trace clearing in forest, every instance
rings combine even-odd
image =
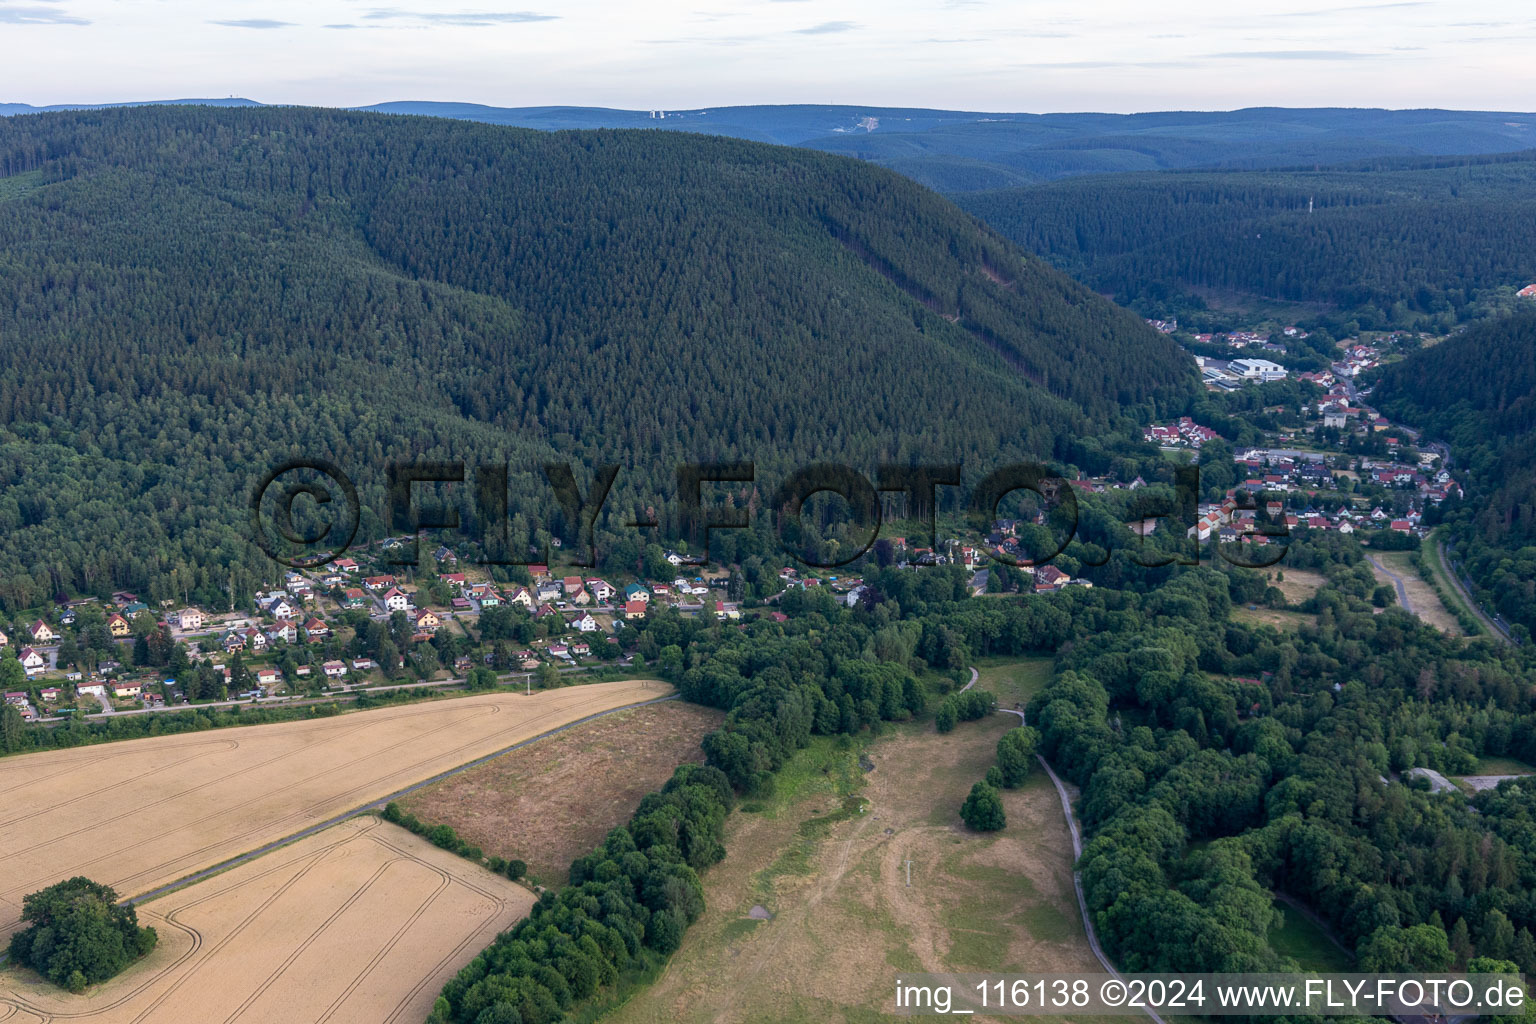
[[[707,908],[655,984],[637,992],[607,1018],[604,1024],[689,1024],[699,1022],[879,1021],[889,1019],[894,979],[904,971],[1090,972],[1100,969],[1086,942],[1073,888],[1071,840],[1055,790],[1040,770],[1020,790],[1003,792],[1008,827],[998,833],[978,834],[963,827],[957,812],[969,788],[995,760],[995,743],[1018,719],[1000,713],[939,736],[930,725],[905,726],[866,747],[819,738],[780,772],[775,797],[750,803],[728,820],[727,858],[705,874]]]

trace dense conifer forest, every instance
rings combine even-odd
[[[1250,299],[1285,300],[1360,312],[1362,326],[1452,326],[1489,293],[1536,282],[1536,256],[1528,242],[1536,233],[1536,150],[1499,156],[1380,159],[1331,168],[1277,171],[1169,172],[1080,178],[1018,189],[959,196],[957,202],[1030,251],[1038,253],[1091,286],[1147,311],[1173,310],[1199,292],[1220,292]]]
[[[422,456],[511,463],[515,531],[545,524],[530,495],[548,490],[529,470],[547,461],[621,465],[599,538],[635,533],[617,525],[675,495],[674,466],[685,460],[752,459],[769,489],[786,468],[825,458],[871,469],[878,459],[957,461],[988,469],[1018,455],[1104,461],[1103,447],[1089,439],[1143,421],[1158,401],[1182,401],[1196,385],[1173,344],[905,178],[849,159],[728,139],[650,132],[544,133],[460,122],[292,108],[158,107],[12,117],[0,122],[0,565],[0,605],[15,611],[61,593],[133,589],[225,603],[231,571],[237,597],[272,573],[241,525],[246,497],[264,470],[288,455],[331,458],[355,477],[364,496],[363,540],[381,535],[385,462]]]

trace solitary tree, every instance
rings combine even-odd
[[[998,790],[984,781],[974,784],[960,811],[962,819],[968,827],[978,831],[995,831],[1004,828],[1006,820]]]

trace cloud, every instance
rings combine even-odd
[[[1331,16],[1347,12],[1364,12],[1430,6],[1432,0],[1401,0],[1397,2],[1371,5],[1360,5],[1294,12],[1280,13],[1272,16],[1291,18]]]
[[[405,10],[397,8],[377,8],[364,15],[364,20],[412,20],[435,24],[462,26],[486,26],[502,24],[518,24],[557,20],[559,16],[527,11],[511,11],[507,12],[481,11],[446,12]]]
[[[829,21],[818,25],[802,29],[794,30],[797,34],[809,34],[813,35],[839,33],[854,30],[861,26],[847,21]]]
[[[208,23],[226,27],[252,29],[274,29],[286,27],[293,27],[294,23],[267,19],[238,19],[236,20],[214,20]]]
[[[67,14],[55,9],[39,6],[16,6],[0,3],[0,23],[17,24],[39,24],[88,25],[92,23],[89,19],[82,18]]]
[[[1334,50],[1283,50],[1281,51],[1237,51],[1206,54],[1206,57],[1217,59],[1299,61],[1348,61],[1373,59],[1382,56],[1381,54]]]

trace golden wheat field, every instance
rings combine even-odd
[[[139,895],[295,834],[445,771],[589,715],[663,696],[671,687],[659,682],[626,681],[575,686],[526,695],[504,692],[360,712],[332,718],[157,737],[10,758],[0,761],[0,866],[0,942],[18,926],[22,896],[79,874],[115,888],[124,896]]]
[[[161,939],[155,951],[122,974],[80,996],[70,995],[27,971],[0,971],[0,1021],[15,1024],[69,1020],[89,1024],[149,1024],[317,1022],[332,1024],[417,1024],[427,1016],[442,985],[495,936],[525,915],[536,899],[531,892],[375,817],[350,820],[139,907],[140,922],[155,927]]]

